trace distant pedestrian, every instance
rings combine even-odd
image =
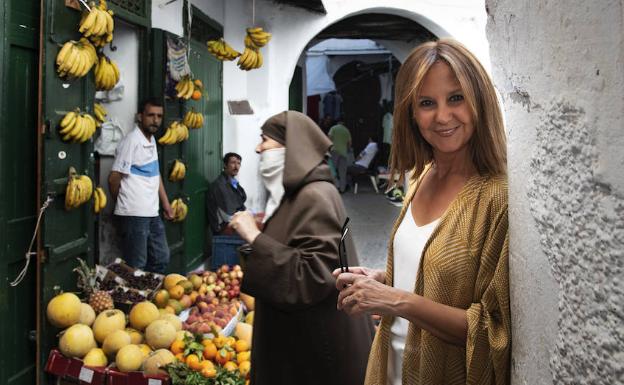
[[[351,147],[352,138],[348,129],[341,120],[339,123],[330,128],[328,135],[333,144],[331,151],[332,162],[336,170],[337,176],[337,187],[342,194],[346,189],[347,181],[348,153]]]

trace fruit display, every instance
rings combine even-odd
[[[65,195],[65,207],[67,211],[78,207],[89,200],[91,198],[93,191],[93,184],[91,179],[85,175],[78,175],[72,166],[70,169],[70,173],[68,177],[68,182]]]
[[[186,165],[181,161],[176,159],[174,162],[168,177],[170,181],[175,182],[180,181],[184,179],[186,174]]]
[[[262,27],[252,27],[246,29],[247,34],[246,34],[244,42],[245,46],[251,48],[260,48],[265,46],[270,40],[272,36],[271,33],[264,31]]]
[[[107,117],[107,111],[103,106],[101,103],[94,103],[94,116],[98,124],[98,128],[101,124],[105,122]]]
[[[204,123],[204,115],[191,109],[191,110],[187,111],[187,112],[184,117],[183,122],[186,126],[192,129],[198,129],[202,127]]]
[[[173,209],[174,213],[173,222],[179,222],[183,221],[186,217],[188,213],[188,207],[181,198],[177,198],[171,202],[171,208]]]
[[[126,282],[121,282],[129,287],[136,289],[149,291],[157,289],[161,284],[163,277],[157,274],[143,271],[142,270],[133,268],[129,266],[121,259],[116,259],[112,264],[108,265],[107,269],[113,272]]]
[[[116,62],[112,60],[105,55],[104,54],[100,54],[96,64],[95,65],[95,80],[96,90],[101,91],[108,91],[113,89],[118,82],[120,77],[120,72]]]
[[[102,187],[96,187],[96,188],[93,195],[94,201],[94,212],[95,214],[99,214],[102,210],[102,209],[106,207],[107,202],[107,198],[105,193]]]
[[[61,78],[62,77],[80,78],[86,75],[97,61],[97,55],[94,47],[86,38],[82,38],[78,41],[70,40],[63,45],[56,57],[57,72]]]
[[[241,53],[235,50],[222,38],[216,40],[211,40],[207,42],[208,53],[209,52],[218,59],[222,61],[231,61],[235,59],[241,55]]]
[[[87,113],[81,113],[79,109],[68,112],[63,118],[60,123],[60,127],[59,134],[62,135],[62,140],[67,141],[83,143],[90,139],[96,131],[98,125],[94,117]]]
[[[164,145],[170,145],[179,143],[188,139],[189,135],[189,131],[188,127],[184,124],[178,121],[173,121],[168,127],[165,133],[158,141],[159,144]]]
[[[175,89],[177,93],[175,97],[187,100],[189,99],[198,100],[201,98],[202,94],[203,86],[202,82],[198,79],[194,80],[189,76],[185,76],[176,84]]]

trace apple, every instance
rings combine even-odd
[[[230,270],[230,266],[225,264],[220,267],[219,271],[223,273],[228,273]]]

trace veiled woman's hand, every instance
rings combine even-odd
[[[239,211],[234,214],[230,220],[229,225],[232,229],[236,231],[247,243],[251,244],[260,233],[261,233],[257,226],[256,221],[253,215],[250,211]]]
[[[342,310],[351,315],[356,315],[364,313],[371,313],[383,315],[393,315],[397,304],[401,297],[402,292],[375,279],[373,275],[354,274],[349,272],[339,274],[336,281],[336,286],[340,291],[338,298],[337,305],[338,309]]]

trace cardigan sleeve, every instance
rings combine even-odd
[[[332,271],[338,267],[338,249],[341,225],[338,211],[330,198],[321,196],[313,191],[297,199],[296,212],[289,216],[296,219],[289,223],[289,231],[292,235],[286,245],[266,234],[260,234],[252,244],[253,251],[245,258],[246,272],[242,287],[248,293],[284,311],[294,311],[314,305],[324,300],[329,295],[336,292]]]
[[[467,311],[468,330],[466,345],[466,384],[493,384],[500,385],[509,383],[509,369],[511,338],[511,327],[509,295],[508,260],[508,247],[509,243],[507,206],[500,211],[488,233],[483,246],[480,269],[475,287],[476,293],[482,292],[481,297],[476,299]]]

